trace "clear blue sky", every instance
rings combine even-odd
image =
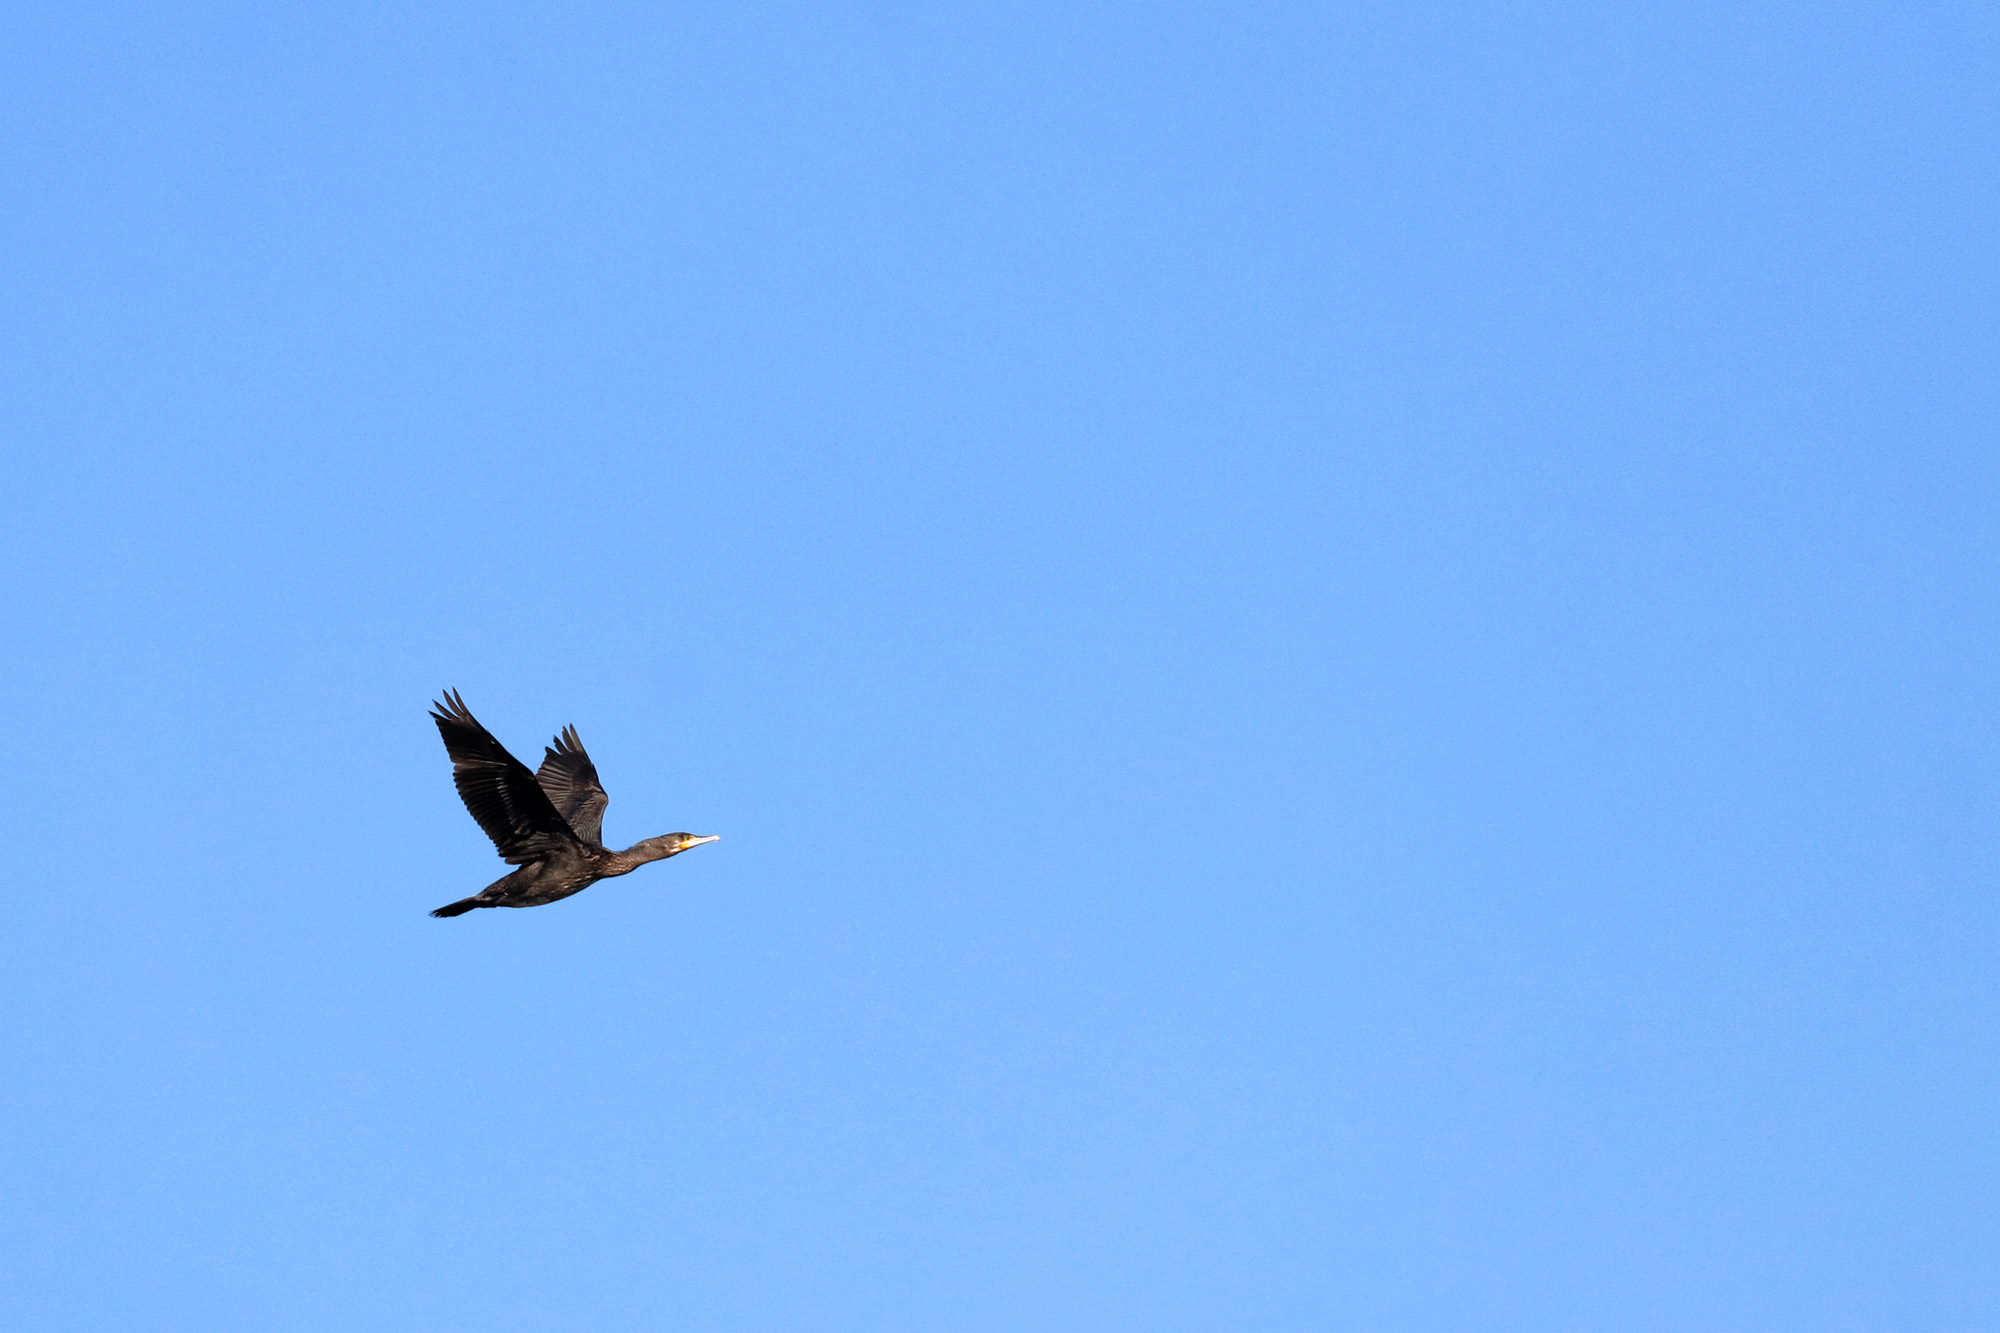
[[[1989,5],[1919,3],[445,4],[22,4],[5,18],[0,337],[9,909],[0,941],[0,1324],[76,1330],[1989,1330],[2000,1326],[2000,627],[1999,20]],[[504,870],[458,803],[426,705],[449,685],[522,757],[575,722],[606,776],[613,842],[687,829],[724,840],[548,908],[427,918]]]

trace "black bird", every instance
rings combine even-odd
[[[549,748],[538,773],[531,773],[474,718],[455,691],[447,691],[431,711],[453,763],[453,780],[466,806],[507,863],[520,867],[477,894],[432,911],[432,917],[451,917],[482,907],[528,907],[550,903],[576,893],[603,878],[624,875],[649,862],[671,857],[695,845],[719,840],[719,835],[701,836],[680,832],[647,839],[622,852],[604,848],[600,830],[608,798],[573,726],[566,728]]]

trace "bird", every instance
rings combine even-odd
[[[643,864],[671,857],[698,845],[718,841],[720,836],[677,832],[643,840],[623,852],[604,847],[600,828],[609,799],[573,725],[565,728],[548,748],[539,771],[532,773],[475,719],[456,690],[445,690],[443,702],[434,701],[431,712],[453,764],[453,781],[466,807],[507,863],[519,867],[478,893],[433,910],[431,917],[452,918],[480,907],[538,907],[573,895],[602,879],[628,874]]]

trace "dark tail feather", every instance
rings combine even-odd
[[[453,917],[490,904],[474,896],[454,902],[434,910],[429,914],[435,918],[444,918]]]

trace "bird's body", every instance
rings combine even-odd
[[[572,895],[600,879],[629,872],[637,863],[617,869],[601,868],[614,854],[600,852],[595,856],[586,853],[554,856],[527,864],[500,879],[472,899],[463,900],[468,911],[473,906],[503,905],[513,907],[539,906]]]
[[[449,918],[480,907],[525,907],[543,905],[573,895],[601,879],[627,874],[641,866],[718,838],[678,833],[647,839],[621,852],[605,848],[600,829],[608,798],[574,728],[566,728],[548,748],[540,772],[532,773],[479,724],[454,691],[432,713],[454,765],[454,782],[467,808],[506,861],[519,867],[475,895],[437,909],[430,915]]]

